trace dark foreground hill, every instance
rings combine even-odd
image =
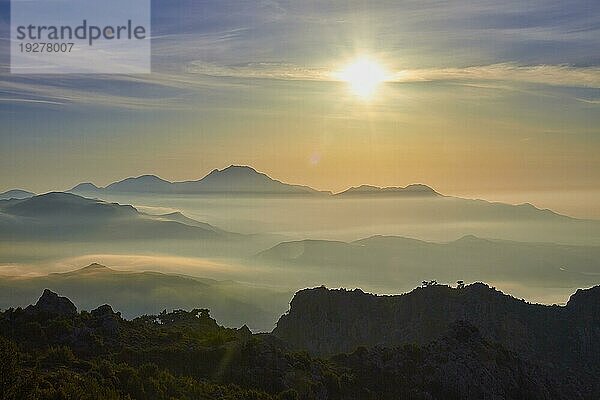
[[[305,352],[297,352],[282,340],[271,334],[252,335],[245,326],[239,329],[222,328],[211,318],[207,309],[179,310],[125,320],[107,304],[80,314],[69,299],[46,290],[36,304],[23,309],[10,309],[0,313],[0,393],[3,399],[321,399],[549,399],[596,399],[598,392],[593,380],[586,380],[583,374],[530,361],[490,339],[472,324],[462,321],[453,322],[439,331],[436,339],[427,343],[385,347],[361,347],[350,353],[326,358],[316,358]],[[584,294],[577,295],[573,308],[586,308]],[[363,313],[358,318],[367,326],[371,316]],[[590,318],[589,323],[597,328],[595,320]],[[323,318],[335,319],[334,314]]]
[[[484,284],[476,283],[465,287],[453,288],[444,285],[428,284],[407,294],[395,296],[379,296],[365,293],[360,290],[329,290],[325,288],[308,289],[298,292],[292,301],[289,313],[281,317],[273,333],[297,349],[305,350],[314,355],[329,355],[344,352],[350,352],[361,346],[372,347],[376,346],[393,347],[414,343],[420,346],[439,339],[448,325],[460,320],[477,327],[486,339],[499,343],[525,360],[571,372],[587,382],[594,382],[600,374],[600,286],[576,292],[565,306],[547,306],[528,303],[504,294]]]

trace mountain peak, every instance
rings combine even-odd
[[[109,272],[107,271],[112,271],[112,269],[108,267],[98,263],[93,263],[89,265],[80,269],[79,271],[82,272],[87,272],[104,271]]]
[[[29,198],[35,196],[35,193],[34,193],[20,189],[14,189],[1,193],[0,194],[0,200],[17,199],[24,199]]]
[[[172,183],[155,175],[150,174],[146,174],[135,177],[129,177],[109,185],[104,189],[111,191],[130,192],[169,192],[172,190]]]
[[[233,164],[229,166],[220,171],[222,172],[229,171],[243,171],[253,173],[258,173],[258,171],[252,167],[251,167],[247,165],[237,165]]]
[[[284,194],[314,194],[319,192],[307,186],[288,184],[272,178],[266,174],[246,165],[231,165],[223,169],[215,169],[199,181],[192,182],[188,182],[189,185],[197,185],[197,190],[202,193],[218,193],[259,194],[275,195]]]
[[[155,175],[151,174],[145,174],[137,177],[133,177],[127,178],[126,179],[136,180],[147,181],[152,181],[169,182]]]
[[[243,165],[231,165],[227,167],[222,169],[215,169],[210,172],[203,180],[210,177],[235,176],[241,177],[244,176],[261,176],[265,178],[272,179],[268,175],[259,172],[255,169],[249,166]]]
[[[77,310],[76,306],[66,297],[63,297],[48,289],[44,289],[42,295],[34,306],[28,306],[24,311],[33,312],[42,312],[61,315],[72,315],[76,314]]]
[[[366,184],[350,188],[336,195],[349,196],[373,196],[377,195],[381,196],[424,197],[442,196],[432,188],[424,184],[417,183],[415,184],[411,184],[404,187],[380,187],[372,185],[366,185]]]
[[[69,192],[84,191],[95,191],[100,189],[99,187],[94,184],[90,182],[85,182],[77,185],[70,189]]]
[[[489,242],[489,240],[478,237],[472,234],[467,234],[458,239],[455,240],[454,243],[480,243]]]
[[[122,180],[114,183],[107,186],[109,188],[115,185],[119,185],[129,183],[156,183],[169,184],[172,183],[155,175],[151,174],[146,174],[135,177],[129,177]]]

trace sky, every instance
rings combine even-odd
[[[394,1],[248,1],[152,0],[152,73],[147,75],[11,75],[9,71],[9,1],[0,0],[0,191],[17,187],[39,192],[67,188],[88,180],[101,186],[125,177],[151,173],[170,180],[198,179],[213,169],[244,163],[281,180],[335,191],[366,183],[384,186],[424,182],[442,193],[548,206],[575,216],[600,218],[600,2],[593,0],[438,1],[434,0]],[[358,59],[370,59],[386,70],[386,79],[367,100],[354,94],[348,82],[340,81],[338,74]]]

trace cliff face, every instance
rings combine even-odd
[[[594,311],[600,305],[600,290],[596,288],[576,293],[566,307],[534,305],[501,293],[483,284],[477,283],[458,289],[437,285],[417,289],[407,294],[395,296],[377,296],[359,291],[329,290],[324,287],[299,291],[292,300],[289,312],[281,317],[273,333],[293,346],[318,355],[328,355],[351,352],[360,346],[396,346],[409,343],[424,344],[437,339],[456,321],[466,321],[479,329],[486,339],[500,343],[525,359],[536,360],[540,359],[549,363],[559,362],[564,365],[581,367],[587,365],[597,368],[598,362],[600,335],[599,313]]]
[[[477,328],[465,322],[457,322],[449,327],[448,331],[437,340],[426,345],[416,346],[407,345],[395,348],[383,348],[377,347],[369,349],[362,347],[352,353],[333,356],[332,361],[354,372],[356,386],[378,394],[378,399],[396,399],[405,398],[457,400],[472,399],[527,399],[531,400],[586,399],[589,392],[581,389],[582,384],[560,374],[555,374],[523,360],[517,354],[508,351],[501,345],[488,341],[482,336]],[[355,398],[350,395],[343,398]]]

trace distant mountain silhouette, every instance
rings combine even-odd
[[[33,240],[38,239],[67,240],[76,241],[80,240],[153,239],[193,239],[226,238],[230,234],[210,225],[189,219],[180,214],[172,215],[153,216],[141,213],[132,206],[106,202],[99,200],[86,198],[70,193],[53,192],[18,201],[12,200],[0,205],[0,238]]]
[[[262,194],[266,195],[289,194],[333,194],[330,192],[317,190],[307,186],[284,183],[256,170],[249,166],[232,165],[221,170],[215,169],[199,180],[176,182],[171,182],[154,175],[144,175],[136,177],[130,177],[108,185],[103,188],[90,183],[80,183],[67,192],[88,194],[96,192],[119,193],[189,194]],[[431,197],[442,196],[430,187],[422,184],[412,184],[405,187],[380,187],[365,185],[350,188],[345,191],[336,194],[336,196],[379,196],[386,197],[390,196],[407,197]]]
[[[380,187],[369,185],[363,185],[350,188],[342,192],[336,194],[336,196],[367,196],[390,197],[429,197],[442,196],[429,186],[421,184],[412,184],[405,187]]]
[[[141,193],[147,192],[148,193],[164,193],[175,192],[173,185],[174,184],[158,177],[154,175],[143,175],[138,177],[131,177],[111,184],[105,187],[106,191],[118,192]]]
[[[72,189],[68,191],[74,193],[81,192],[91,192],[95,191],[100,190],[100,188],[92,183],[88,182],[84,183],[81,183],[72,188]]]
[[[184,192],[222,193],[251,193],[274,194],[315,194],[322,193],[307,186],[287,184],[271,178],[266,174],[258,172],[250,166],[235,166],[233,165],[222,170],[215,169],[199,181],[193,181],[180,183],[184,188]]]
[[[35,193],[19,189],[15,189],[0,193],[0,200],[19,199],[23,199],[35,196]]]
[[[276,180],[248,166],[232,165],[221,170],[215,169],[201,179],[179,182],[171,182],[153,175],[126,178],[102,188],[89,183],[79,184],[68,191],[89,197],[109,199],[111,195],[133,196],[141,194],[154,195],[195,195],[235,197],[269,196],[290,198],[296,196],[317,196],[341,201],[347,199],[365,201],[365,208],[373,207],[367,202],[379,199],[390,200],[378,204],[390,213],[374,212],[370,224],[374,226],[396,226],[400,224],[413,225],[415,230],[424,224],[452,224],[453,229],[460,231],[461,224],[470,224],[475,232],[481,235],[511,238],[521,240],[535,235],[540,240],[582,244],[599,243],[600,222],[595,220],[582,220],[559,214],[547,209],[540,209],[529,203],[517,205],[455,197],[439,193],[425,184],[413,184],[403,187],[381,187],[366,185],[351,188],[334,195],[330,192],[316,190],[307,186],[293,185]],[[351,223],[351,218],[341,216],[332,222],[332,229],[357,229],[357,223]],[[539,226],[548,222],[561,226]],[[365,211],[361,210],[358,215],[364,218]],[[368,229],[368,233],[383,233]],[[293,213],[290,214],[293,223]]]
[[[292,194],[299,195],[329,193],[327,192],[320,192],[307,186],[287,184],[274,179],[263,173],[256,171],[253,167],[232,165],[221,170],[216,169],[201,179],[193,181],[170,182],[153,175],[146,175],[128,178],[111,184],[103,188],[99,188],[92,184],[80,184],[69,190],[69,192],[82,193],[96,192],[121,193],[151,193],[174,194],[226,194],[267,195]]]
[[[115,203],[109,203],[99,200],[86,198],[67,193],[57,192],[53,192],[31,197],[15,204],[10,205],[2,209],[2,212],[15,216],[48,219],[79,218],[111,218],[133,216],[138,214],[137,210],[131,206],[127,205],[123,206]]]
[[[84,309],[90,310],[108,302],[119,310],[127,317],[157,313],[166,308],[173,309],[194,307],[200,305],[210,308],[223,324],[230,326],[239,326],[246,324],[253,329],[268,331],[272,329],[277,318],[284,310],[293,293],[246,285],[231,281],[219,281],[188,276],[148,272],[118,271],[97,263],[93,263],[81,269],[63,273],[53,273],[46,276],[13,278],[9,277],[0,277],[0,309],[16,305],[28,305],[45,288],[64,294]]]
[[[226,232],[207,223],[197,221],[193,219],[186,216],[180,212],[174,212],[155,216],[155,219],[159,220],[168,221],[172,221],[191,226],[199,227],[208,230],[215,232],[226,233]]]
[[[352,276],[358,282],[392,290],[400,285],[404,288],[412,282],[419,282],[423,279],[437,279],[448,283],[463,279],[471,282],[484,279],[499,282],[518,282],[522,284],[537,285],[543,282],[551,287],[572,287],[600,283],[600,246],[559,245],[552,243],[534,243],[484,239],[469,235],[455,241],[447,243],[438,243],[394,236],[375,236],[351,242],[319,240],[308,240],[283,242],[255,256],[255,261],[281,267],[301,269],[315,268],[324,273],[328,271],[341,279]]]

